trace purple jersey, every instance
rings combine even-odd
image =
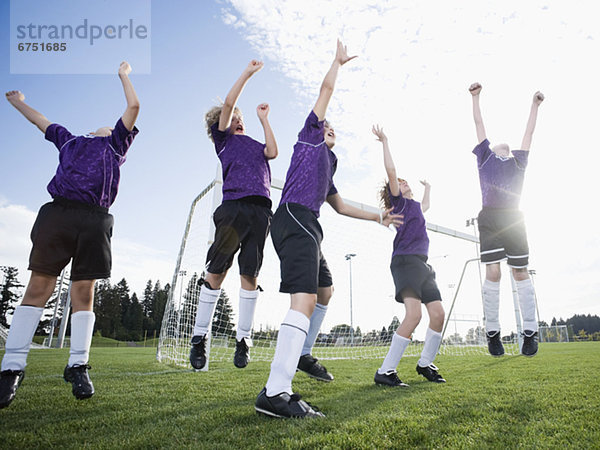
[[[473,152],[477,157],[483,208],[484,207],[510,209],[518,209],[524,178],[525,171],[528,161],[529,151],[519,150],[512,151],[513,157],[502,157],[498,156],[490,149],[489,141],[486,139],[474,148]]]
[[[135,126],[131,132],[125,126],[120,118],[109,136],[74,136],[65,128],[58,124],[51,124],[46,128],[45,138],[55,144],[59,151],[59,165],[55,175],[46,188],[53,198],[58,196],[68,199],[109,208],[116,198],[120,177],[120,167],[125,161],[127,151],[139,131]]]
[[[271,175],[269,163],[264,153],[265,145],[245,135],[230,134],[229,129],[221,132],[218,128],[219,123],[217,122],[210,127],[217,155],[222,165],[223,181],[223,200],[236,200],[244,197],[255,196],[261,196],[270,199],[270,193]]]
[[[393,209],[392,214],[404,214],[404,224],[399,226],[394,240],[392,257],[398,255],[428,255],[429,241],[426,229],[426,222],[421,208],[421,204],[415,200],[403,198],[401,194],[395,198],[388,192]]]
[[[290,165],[287,174],[282,196],[281,203],[292,202],[308,207],[318,218],[321,206],[329,195],[337,194],[337,190],[333,182],[333,178],[337,165],[337,157],[326,144],[324,138],[324,121],[319,121],[315,113],[311,111],[303,127],[298,136],[298,140],[295,145]]]

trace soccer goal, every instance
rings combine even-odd
[[[394,288],[389,266],[394,232],[372,222],[353,219],[338,215],[327,205],[323,205],[320,222],[325,233],[322,248],[333,276],[335,290],[313,352],[318,359],[356,358],[383,358],[387,352],[392,335],[404,316],[404,307],[394,300]],[[481,297],[481,281],[478,269],[477,246],[478,239],[474,235],[428,223],[432,252],[428,261],[435,269],[447,316],[441,353],[448,354],[487,353]],[[222,198],[222,182],[219,175],[192,201],[175,267],[169,296],[164,315],[157,352],[157,359],[164,362],[189,367],[188,357],[199,292],[204,275],[206,254],[214,235],[212,215]],[[260,293],[254,319],[252,335],[251,361],[271,360],[274,353],[278,327],[289,307],[289,295],[279,293],[279,261],[269,238],[265,250],[263,266],[259,277]],[[237,262],[233,265],[223,285],[209,336],[208,361],[232,361],[235,348],[235,333],[240,283]],[[426,312],[405,355],[416,356],[420,354],[427,326]],[[506,353],[518,353],[517,333],[512,332],[504,337]],[[283,181],[273,180],[271,193],[274,207],[279,203]],[[376,212],[379,208],[345,199],[344,201],[365,210]]]

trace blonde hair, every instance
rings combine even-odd
[[[213,139],[211,129],[214,124],[219,122],[222,109],[223,109],[223,104],[212,107],[205,115],[205,125],[207,133],[212,142]],[[241,117],[242,117],[242,113],[240,109],[236,106],[234,109],[233,113]]]

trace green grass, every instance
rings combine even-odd
[[[324,411],[328,418],[313,420],[280,420],[265,418],[254,413],[253,404],[268,375],[269,362],[253,362],[244,370],[236,369],[232,363],[213,363],[209,372],[193,372],[156,363],[153,348],[92,348],[92,375],[97,395],[86,401],[76,401],[61,377],[68,350],[32,350],[26,377],[13,404],[0,412],[0,448],[76,447],[103,448],[192,447],[197,448],[511,448],[600,448],[600,341],[562,344],[543,344],[536,358],[506,356],[498,359],[487,356],[439,356],[436,362],[449,383],[440,386],[427,382],[415,373],[416,357],[404,358],[398,368],[399,376],[412,386],[406,390],[374,386],[373,375],[381,360],[336,360],[324,362],[337,379],[328,384],[311,380],[303,374],[296,374],[294,389]]]

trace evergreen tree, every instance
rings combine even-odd
[[[142,339],[143,331],[143,325],[144,315],[142,306],[138,300],[136,292],[131,297],[127,309],[123,318],[123,324],[128,340],[139,341]]]
[[[222,289],[215,308],[215,313],[213,317],[212,332],[215,335],[220,335],[233,336],[234,334],[233,330],[235,325],[232,321],[233,310],[230,303],[229,298],[224,289]]]
[[[154,331],[155,329],[157,336],[160,332],[164,313],[170,290],[170,285],[167,283],[164,288],[161,288],[159,280],[155,284],[152,294],[153,301],[152,299],[151,317],[154,322],[155,326]]]
[[[16,267],[6,266],[1,266],[0,269],[3,273],[3,279],[2,288],[0,292],[0,325],[8,328],[7,315],[12,312],[16,307],[12,305],[17,302],[20,297],[18,289],[24,287],[18,280],[18,270]]]

